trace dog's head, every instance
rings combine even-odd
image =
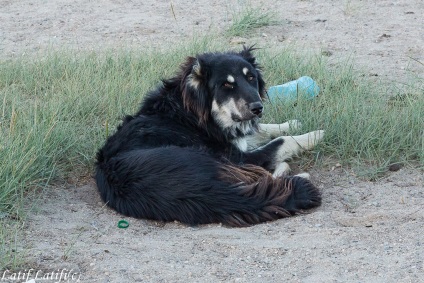
[[[183,69],[185,72],[182,82],[182,90],[184,106],[190,111],[194,113],[198,116],[200,123],[205,123],[211,118],[224,130],[238,130],[244,132],[250,131],[253,124],[261,117],[263,109],[262,99],[265,92],[265,85],[259,68],[252,53],[253,48],[244,48],[241,52],[217,53],[208,53],[189,58]]]

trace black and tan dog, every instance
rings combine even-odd
[[[232,226],[245,226],[288,216],[321,205],[320,191],[308,180],[307,174],[300,176],[287,176],[289,168],[285,161],[304,150],[313,148],[323,137],[323,131],[316,131],[298,136],[280,136],[289,129],[290,123],[276,124],[258,124],[263,111],[262,99],[265,93],[265,85],[251,48],[244,48],[241,52],[207,53],[188,58],[175,77],[164,81],[162,86],[147,95],[137,113],[127,117],[97,154],[96,181],[101,196],[108,206],[127,216],[164,221],[176,220],[192,225],[217,222]],[[293,121],[292,126],[299,126],[299,122]]]

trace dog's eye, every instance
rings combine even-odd
[[[234,85],[232,83],[226,82],[222,85],[226,88],[228,88],[233,89],[234,87]]]
[[[256,78],[252,75],[248,74],[247,77],[248,81],[252,81]]]

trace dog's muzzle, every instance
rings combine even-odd
[[[261,117],[262,115],[263,108],[263,104],[260,102],[253,102],[248,105],[250,112],[256,116]]]

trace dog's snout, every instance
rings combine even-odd
[[[249,109],[254,115],[259,116],[261,115],[263,110],[263,106],[261,102],[254,102],[249,104]]]

